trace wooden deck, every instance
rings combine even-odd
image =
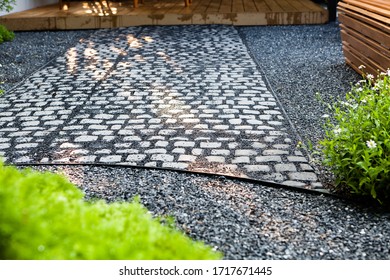
[[[144,0],[137,8],[133,8],[133,1],[124,1],[120,3],[110,2],[109,7],[100,6],[99,2],[72,2],[67,10],[60,10],[58,5],[50,5],[22,12],[10,14],[0,17],[0,23],[15,31],[28,30],[54,30],[107,28],[146,25],[174,25],[197,24],[219,24],[242,25],[276,25],[321,24],[328,21],[328,11],[310,0],[195,0],[186,8],[184,0]]]

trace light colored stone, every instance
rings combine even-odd
[[[195,161],[197,157],[192,155],[180,155],[178,161],[192,162],[196,162]]]
[[[257,162],[281,162],[281,157],[279,156],[258,156],[255,158]]]
[[[244,168],[249,172],[270,172],[270,167],[266,165],[245,165]]]
[[[250,158],[247,156],[242,156],[238,157],[235,157],[234,160],[233,158],[231,162],[235,164],[242,163],[250,163]]]
[[[291,180],[308,181],[317,181],[317,175],[313,172],[295,172],[293,173],[289,173],[289,177]]]
[[[75,142],[92,142],[97,140],[98,138],[98,136],[87,135],[83,135],[83,136],[76,137]]]
[[[291,164],[276,164],[275,166],[275,170],[278,172],[295,171],[297,170],[295,165],[290,163]]]
[[[221,143],[217,142],[201,142],[200,145],[201,148],[219,148],[221,147]]]
[[[100,158],[100,162],[107,163],[112,163],[121,162],[122,156],[118,155],[110,155],[108,156],[104,156]]]
[[[235,151],[235,156],[251,156],[259,154],[254,150],[246,149],[239,149]]]
[[[146,155],[142,154],[135,154],[131,155],[128,155],[128,157],[126,159],[127,162],[136,162],[144,160],[146,157]]]
[[[287,157],[288,161],[293,162],[307,162],[307,159],[305,157],[297,156],[289,156]]]
[[[263,155],[284,155],[289,154],[289,152],[284,150],[272,149],[267,149],[269,150],[264,150],[263,153]]]
[[[173,161],[174,157],[174,156],[166,154],[154,154],[151,156],[151,160],[156,161],[160,161],[169,162]]]
[[[207,156],[206,159],[210,162],[226,163],[225,162],[225,157],[219,156]]]
[[[195,142],[191,141],[178,141],[174,143],[174,146],[177,147],[193,147],[195,146]]]

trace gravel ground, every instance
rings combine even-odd
[[[343,55],[338,21],[324,25],[290,26],[244,27],[238,29],[253,57],[264,73],[273,91],[278,98],[296,131],[311,155],[311,163],[324,186],[329,189],[334,189],[333,183],[334,181],[333,174],[321,164],[322,160],[319,152],[321,148],[319,142],[325,138],[324,125],[326,120],[325,115],[332,115],[327,109],[326,104],[330,104],[337,100],[344,99],[347,92],[352,88],[350,87],[362,78],[346,64]]]
[[[75,167],[56,167],[36,167],[41,170],[48,169],[65,175],[83,189],[87,198],[98,198],[110,201],[119,200],[130,200],[137,194],[145,206],[155,215],[172,215],[176,220],[178,226],[192,238],[203,241],[224,253],[225,259],[390,259],[390,215],[378,210],[367,208],[329,196],[301,193],[280,188],[272,188],[219,176],[204,176],[166,171],[111,167]]]
[[[325,103],[330,103],[334,100],[343,99],[346,93],[351,89],[351,85],[361,79],[350,67],[346,65],[342,51],[340,33],[338,23],[332,23],[324,25],[302,26],[286,26],[248,27],[238,28],[252,55],[265,74],[272,88],[297,131],[306,144],[310,142],[315,146],[325,136],[323,128],[325,121],[323,115],[327,113],[325,104],[318,100],[315,93],[319,93]]]
[[[222,251],[227,259],[390,259],[390,215],[382,210],[367,207],[334,197],[297,192],[282,188],[272,188],[217,176],[205,176],[168,171],[125,168],[66,166],[34,167],[41,170],[47,169],[64,174],[85,191],[86,198],[100,198],[108,200],[130,200],[138,194],[145,206],[155,215],[172,215],[180,228],[193,238],[204,241]],[[287,113],[303,139],[310,139],[314,144],[324,136],[321,126],[324,109],[314,98],[314,93],[319,91],[326,101],[332,96],[342,96],[349,88],[349,83],[359,78],[344,65],[337,24],[319,26],[253,27],[243,27],[239,29],[253,55],[266,75]],[[2,88],[8,89],[55,57],[62,54],[67,47],[88,36],[92,31],[18,33],[14,42],[0,45],[0,78],[6,81]]]
[[[78,31],[34,32],[17,32],[13,42],[6,42],[0,45],[0,82],[5,82],[0,85],[0,89],[8,90],[20,82],[25,78],[39,69],[56,57],[63,54],[70,46],[72,46],[81,39],[90,35],[93,31],[86,30],[88,31]]]

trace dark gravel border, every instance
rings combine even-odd
[[[326,104],[330,104],[337,100],[343,100],[347,92],[351,90],[351,85],[355,83],[362,78],[345,63],[341,43],[339,23],[337,21],[322,25],[284,26],[249,27],[239,27],[238,29],[252,56],[263,71],[269,82],[274,93],[278,98],[301,139],[311,158],[311,163],[314,167],[323,185],[329,189],[333,189],[333,174],[321,164],[322,160],[319,153],[321,149],[319,142],[325,138],[324,127],[327,115],[332,115],[327,110]],[[318,93],[322,100],[318,100]]]
[[[344,200],[322,195],[313,195],[284,189],[265,187],[257,184],[228,179],[222,176],[205,176],[167,171],[130,168],[47,166],[34,168],[62,173],[83,189],[87,198],[101,198],[109,201],[118,200],[131,200],[135,195],[139,195],[143,204],[155,215],[172,215],[181,229],[194,239],[202,240],[224,253],[226,259],[390,259],[390,214],[378,209],[367,207]],[[252,55],[260,65],[290,118],[303,139],[310,139],[314,144],[323,137],[322,123],[323,107],[314,100],[313,94],[319,90],[326,101],[332,96],[342,96],[357,76],[344,64],[337,23],[317,26],[251,27],[238,28]],[[90,35],[92,31],[69,31],[65,32],[28,32],[18,33],[14,42],[0,45],[0,77],[6,81],[2,88],[9,89],[55,57],[64,53],[67,48]]]

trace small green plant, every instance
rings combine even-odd
[[[326,128],[326,137],[321,143],[324,155],[324,163],[332,169],[337,179],[336,185],[343,190],[347,190],[353,193],[365,196],[370,196],[380,202],[388,204],[390,200],[390,69],[385,73],[381,73],[376,77],[371,74],[363,75],[364,79],[353,86],[350,92],[346,94],[346,100],[337,102],[332,107],[335,122],[328,121]]]
[[[29,169],[19,170],[14,167],[6,166],[0,162],[0,259],[65,259],[106,259],[220,259],[222,255],[202,243],[190,239],[174,227],[169,219],[166,225],[153,218],[137,199],[130,203],[124,202],[107,203],[102,201],[88,202],[84,200],[82,192],[63,177],[57,174],[36,172]]]
[[[5,26],[1,25],[0,26],[0,43],[7,41],[11,41],[13,40],[15,36],[14,32],[8,30]]]
[[[13,9],[13,5],[17,4],[16,3],[16,0],[0,0],[0,11],[5,11],[9,12]]]

